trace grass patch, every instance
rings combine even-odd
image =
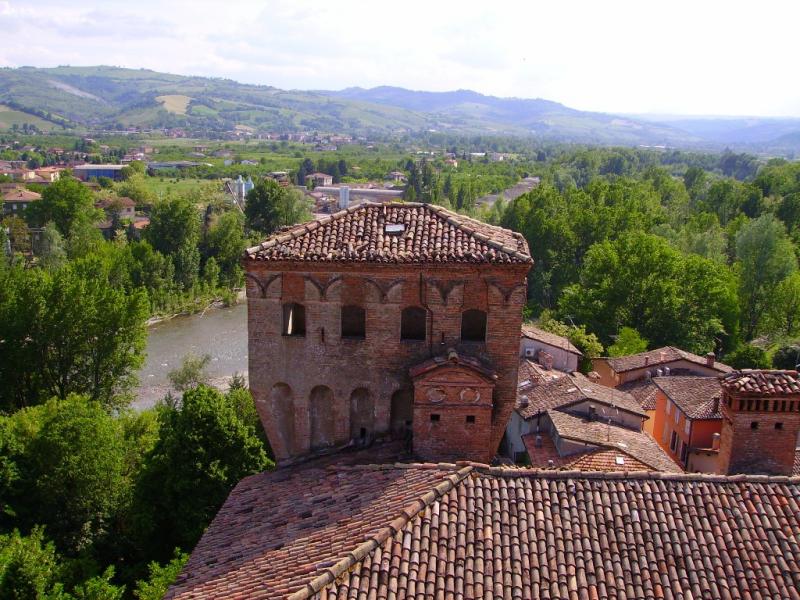
[[[174,114],[185,115],[191,98],[185,95],[163,95],[155,98],[167,111]]]

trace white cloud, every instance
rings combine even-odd
[[[104,64],[149,68],[176,73],[218,76],[287,88],[316,89],[354,86],[399,85],[415,89],[444,90],[467,88],[494,95],[547,98],[581,109],[607,112],[791,115],[800,116],[800,83],[795,76],[795,25],[800,17],[800,4],[767,0],[757,3],[684,0],[662,3],[622,0],[611,2],[564,0],[557,2],[445,2],[410,0],[400,3],[342,1],[335,2],[230,0],[223,4],[215,1],[169,2],[165,0],[60,2],[0,0],[0,31],[4,31],[0,63],[5,66],[75,64]]]

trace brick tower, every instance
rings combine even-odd
[[[797,371],[753,370],[733,371],[720,379],[723,392],[721,410],[723,419],[721,432],[719,462],[722,473],[733,474],[741,473],[791,475],[793,467],[800,428],[800,380]]]
[[[433,205],[410,203],[363,204],[279,232],[258,246],[247,250],[243,262],[247,279],[250,387],[270,442],[279,461],[390,435],[413,439],[413,452],[428,460],[460,458],[487,461],[495,454],[516,399],[517,373],[522,308],[526,300],[526,275],[532,263],[525,239],[519,234],[465,217]]]

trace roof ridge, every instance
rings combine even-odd
[[[304,600],[312,597],[374,551],[402,529],[422,511],[451,490],[472,472],[473,467],[469,465],[460,468],[456,471],[444,476],[440,482],[401,510],[399,515],[386,526],[380,529],[351,551],[343,558],[323,570],[321,574],[308,581],[304,587],[288,596],[286,600]],[[422,468],[447,467],[449,471],[458,466],[451,463],[441,463],[434,465],[427,463],[417,464]],[[414,468],[414,463],[407,467],[401,463],[396,463],[389,468]]]
[[[525,468],[513,469],[501,468],[479,463],[470,463],[476,473],[493,476],[499,476],[507,478],[536,476],[545,479],[613,479],[683,481],[699,481],[723,483],[785,483],[793,485],[800,485],[800,476],[761,475],[749,474],[726,475],[703,473],[648,471],[622,471],[618,472],[563,470]],[[623,450],[618,451],[633,456]],[[646,462],[634,456],[638,460],[646,464]]]

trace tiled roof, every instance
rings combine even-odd
[[[543,431],[539,433],[531,433],[521,437],[528,454],[531,468],[542,469],[564,469],[584,471],[625,472],[642,471],[652,471],[656,470],[619,449],[595,449],[580,453],[561,456],[548,432]],[[537,435],[540,441],[537,446]]]
[[[720,380],[716,377],[669,376],[653,378],[654,384],[691,419],[721,419],[719,408],[721,393]]]
[[[519,361],[518,372],[518,390],[520,395],[524,395],[531,386],[563,378],[567,376],[565,372],[554,369],[546,369],[534,361],[522,356]]]
[[[98,201],[95,205],[99,208],[106,209],[112,206],[118,206],[121,208],[134,208],[136,205],[135,201],[130,198],[126,197],[113,197],[109,198],[105,198]]]
[[[794,476],[800,476],[800,448],[796,448],[795,457],[792,474]]]
[[[800,377],[797,371],[791,370],[746,370],[734,371],[725,376],[720,378],[721,386],[731,392],[739,394],[753,394],[761,396],[795,395],[800,394]]]
[[[621,357],[595,359],[604,361],[617,373],[648,367],[656,368],[660,365],[680,360],[685,360],[701,366],[707,366],[705,358],[678,348],[669,346],[645,352]],[[717,361],[712,368],[720,372],[731,372],[731,367]]]
[[[566,599],[800,599],[800,478],[648,473],[598,473],[490,468],[476,465],[404,466],[379,468],[333,467],[321,474],[321,488],[311,485],[313,474],[276,473],[248,478],[233,491],[165,598],[258,600],[268,598],[376,599],[433,598],[452,599],[505,598]]]
[[[574,373],[562,378],[534,385],[529,388],[519,390],[520,395],[527,396],[528,406],[523,406],[518,397],[517,411],[523,418],[527,419],[547,410],[561,408],[586,400],[590,400],[606,406],[612,406],[631,413],[646,416],[646,413],[632,396],[622,391],[595,383],[579,373]]]
[[[527,264],[532,262],[526,241],[522,235],[463,216],[435,205],[414,203],[379,203],[366,202],[331,215],[291,227],[274,235],[259,245],[246,250],[246,258],[253,260],[285,260],[325,262],[430,263],[512,263]],[[386,230],[388,225],[396,225],[397,232],[391,233]]]
[[[604,449],[582,454],[576,459],[566,465],[565,469],[583,471],[622,472],[653,471],[653,468],[626,453],[619,450]]]
[[[627,393],[634,397],[640,404],[643,410],[648,411],[653,411],[656,409],[657,393],[657,388],[651,379],[638,379],[619,385],[616,389]]]
[[[577,355],[582,356],[581,352],[566,338],[538,328],[530,324],[523,324],[521,330],[521,336],[541,342],[548,345],[558,348]]]
[[[3,193],[2,197],[4,202],[29,202],[41,199],[41,194],[21,188],[15,188]]]
[[[423,374],[443,366],[450,365],[457,365],[467,367],[479,373],[487,379],[493,381],[497,380],[497,375],[495,371],[476,358],[461,354],[452,348],[447,350],[447,355],[438,355],[413,366],[409,370],[409,374],[413,379]]]
[[[681,472],[680,468],[664,451],[651,436],[644,432],[631,430],[620,426],[610,425],[601,421],[591,421],[556,410],[552,410],[547,412],[558,436],[564,439],[599,447],[622,450],[643,463],[657,470],[667,472]]]
[[[283,597],[298,589],[371,539],[381,539],[387,535],[389,526],[402,527],[410,514],[420,511],[421,497],[451,487],[459,474],[441,469],[404,469],[391,466],[341,466],[322,468],[311,462],[309,465],[283,469],[248,477],[238,484],[193,553],[189,562],[167,598],[268,598]]]

